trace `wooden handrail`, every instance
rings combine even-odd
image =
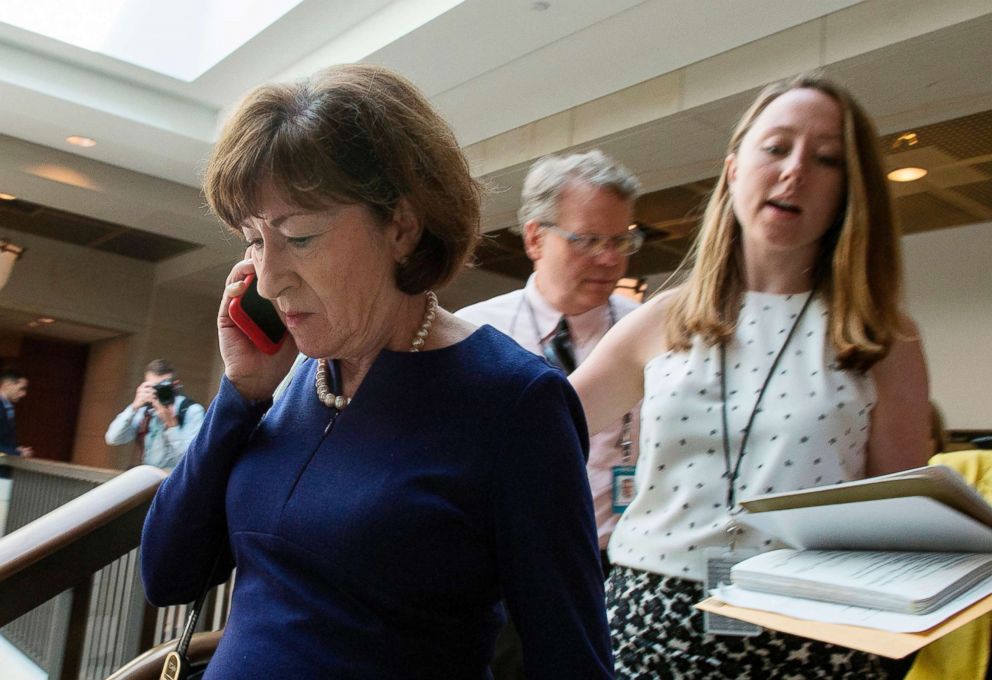
[[[139,544],[141,526],[155,492],[167,473],[153,466],[139,466],[121,474],[0,539],[0,627],[58,594],[91,577],[94,572],[133,549]]]
[[[0,452],[0,467],[4,467],[49,475],[56,475],[60,477],[83,480],[99,483],[105,482],[120,475],[120,470],[100,468],[38,458],[25,458],[18,456],[13,456]]]

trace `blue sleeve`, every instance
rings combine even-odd
[[[215,562],[219,562],[212,579],[213,584],[225,581],[234,564],[228,541],[225,502],[228,477],[238,455],[248,441],[271,401],[253,402],[244,399],[225,377],[219,390],[186,454],[158,489],[144,523],[141,544],[141,574],[148,601],[159,606],[193,601],[206,586]]]
[[[136,417],[139,413],[129,404],[123,411],[116,416],[109,426],[105,434],[105,440],[108,445],[114,446],[123,445],[134,441],[140,420]]]
[[[503,592],[522,642],[525,676],[530,680],[569,678],[575,680],[613,678],[613,663],[605,609],[603,578],[592,499],[584,462],[589,447],[582,405],[567,380],[555,370],[542,372],[524,391],[511,412],[505,414],[505,440],[496,459],[493,516],[499,573]]]

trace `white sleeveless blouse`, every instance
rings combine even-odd
[[[688,352],[668,352],[651,359],[645,366],[639,459],[636,474],[636,497],[621,518],[609,544],[610,560],[620,565],[699,581],[705,580],[704,547],[726,546],[730,514],[726,505],[728,484],[723,444],[719,347],[707,347],[697,339]],[[821,299],[813,299],[772,376],[754,422],[735,487],[737,501],[761,494],[832,484],[864,477],[870,416],[876,395],[871,375],[837,369],[834,351],[826,336],[827,311]],[[763,381],[809,295],[783,295],[748,292],[744,298],[734,339],[726,349],[726,385],[731,467],[736,463],[746,425]],[[771,537],[745,527],[736,540],[738,546],[767,550],[782,546]]]

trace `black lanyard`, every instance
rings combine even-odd
[[[723,433],[723,444],[727,482],[728,486],[727,497],[728,510],[732,511],[736,501],[735,483],[739,475],[746,446],[756,416],[759,411],[760,404],[777,367],[799,325],[811,303],[816,291],[814,286],[792,326],[783,344],[775,358],[768,373],[763,382],[743,433],[741,444],[735,464],[731,470],[731,462],[727,408],[726,371],[726,347],[724,343],[719,345],[720,363],[721,406]]]
[[[624,414],[620,435],[615,445],[621,450],[621,464],[628,467],[631,463],[632,440],[631,438],[632,424],[632,413],[628,412]]]
[[[520,312],[521,307],[526,306],[532,323],[533,330],[539,346],[543,348],[545,343],[544,337],[541,333],[538,326],[535,312],[526,295],[526,291],[523,291],[520,302],[511,322],[510,329],[510,334],[512,338],[516,326],[516,322]],[[612,301],[607,300],[609,320],[608,332],[616,322],[616,313],[613,307]]]

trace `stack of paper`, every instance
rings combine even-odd
[[[782,631],[899,658],[992,610],[992,507],[955,472],[943,466],[931,466],[870,479],[749,499],[741,502],[745,510],[740,520],[797,548],[763,554],[740,563],[732,569],[733,585],[719,587],[699,608]]]
[[[733,583],[749,590],[911,614],[928,614],[976,587],[992,575],[992,554],[925,552],[778,550],[755,556],[734,566],[731,571]]]

